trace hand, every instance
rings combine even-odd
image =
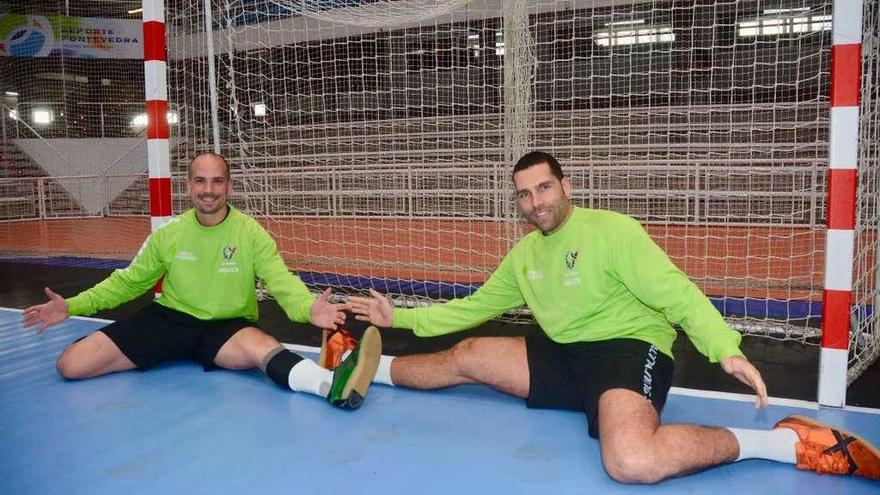
[[[22,325],[27,328],[37,325],[37,334],[42,333],[47,327],[65,320],[69,315],[68,306],[64,298],[54,292],[49,288],[45,286],[44,291],[50,301],[43,304],[31,306],[25,309],[22,314]]]
[[[339,326],[345,323],[346,316],[343,310],[345,306],[344,304],[336,304],[329,302],[329,296],[333,290],[327,288],[316,300],[310,309],[310,322],[317,327],[324,329],[335,329]]]
[[[748,360],[741,356],[732,356],[721,359],[720,364],[724,371],[733,376],[753,389],[757,395],[755,403],[755,408],[760,408],[768,405],[768,399],[766,386],[759,372]]]
[[[346,307],[356,315],[356,319],[362,321],[367,321],[379,327],[383,327],[387,328],[392,326],[392,305],[389,299],[373,289],[369,289],[371,297],[349,297]]]

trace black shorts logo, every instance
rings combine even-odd
[[[658,350],[654,345],[651,345],[648,350],[643,373],[643,394],[646,399],[652,399],[653,379],[652,372],[656,363]]]

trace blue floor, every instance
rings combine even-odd
[[[73,318],[41,335],[20,328],[18,312],[1,310],[0,319],[0,494],[113,494],[168,493],[254,494],[285,493],[321,494],[360,493],[555,494],[626,493],[771,493],[775,495],[814,493],[855,494],[880,493],[880,483],[800,472],[787,465],[764,461],[745,461],[652,486],[627,486],[612,482],[602,470],[597,442],[587,437],[585,417],[577,412],[526,409],[522,402],[478,385],[439,391],[423,392],[380,386],[373,387],[363,408],[354,412],[336,410],[317,397],[280,390],[259,372],[204,371],[190,362],[163,366],[146,373],[130,372],[70,383],[55,374],[54,359],[68,343],[105,323]],[[765,428],[789,413],[809,414],[857,432],[880,445],[880,415],[851,410],[813,410],[777,405],[756,412],[750,403],[673,394],[664,409],[664,422],[695,422],[712,425]]]

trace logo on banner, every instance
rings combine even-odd
[[[55,41],[53,28],[49,20],[45,16],[31,15],[5,15],[0,23],[0,55],[24,57],[44,57],[50,54],[54,46]]]

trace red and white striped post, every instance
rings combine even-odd
[[[827,231],[825,255],[825,288],[823,296],[823,325],[819,375],[818,402],[823,405],[841,407],[845,405],[850,324],[850,309],[853,276],[855,209],[858,153],[862,18],[862,0],[835,0],[833,4],[831,71],[831,110],[829,144]]]
[[[144,61],[145,77],[145,91],[147,122],[147,154],[149,174],[149,183],[151,226],[154,231],[171,218],[172,208],[170,161],[169,128],[167,117],[168,108],[165,17],[164,0],[143,0]]]

